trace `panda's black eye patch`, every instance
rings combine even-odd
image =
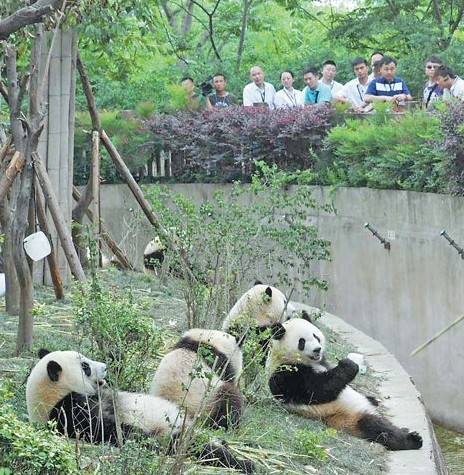
[[[304,338],[300,338],[298,344],[298,349],[299,351],[303,351],[305,347],[305,344],[306,340]]]
[[[86,362],[82,362],[81,366],[83,371],[87,377],[90,377],[91,373],[91,369],[89,364]]]
[[[316,334],[313,334],[313,337],[320,343],[321,340],[320,339]]]

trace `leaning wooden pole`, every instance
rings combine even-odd
[[[46,169],[38,153],[33,151],[32,156],[36,173],[47,203],[59,237],[63,250],[72,273],[76,280],[82,282],[86,282],[86,277],[74,246],[70,232],[69,232],[64,219]]]
[[[50,233],[48,227],[45,210],[39,191],[36,189],[35,197],[36,201],[37,211],[37,216],[41,230],[45,233],[49,240],[51,245],[51,253],[47,256],[47,260],[54,289],[56,299],[60,300],[64,298],[63,284],[62,281],[57,263],[53,241],[50,237]]]
[[[89,80],[83,63],[78,52],[77,57],[77,67],[80,74],[83,89],[86,96],[89,112],[91,117],[93,130],[98,130],[100,134],[100,138],[119,171],[125,180],[147,218],[170,248],[179,255],[186,273],[193,282],[197,280],[192,271],[192,267],[189,262],[186,253],[175,245],[173,238],[164,228],[146,200],[140,188],[135,180],[108,136],[102,128],[91,85]]]

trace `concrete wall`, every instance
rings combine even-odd
[[[337,211],[333,216],[323,213],[311,215],[309,220],[318,226],[322,236],[331,241],[332,262],[317,262],[309,272],[328,279],[330,288],[326,293],[316,292],[307,304],[322,307],[381,342],[393,353],[414,379],[433,418],[454,428],[464,430],[464,417],[460,392],[464,385],[464,321],[454,327],[416,356],[410,357],[410,352],[423,343],[464,313],[464,261],[439,233],[444,229],[459,244],[464,246],[464,198],[422,193],[360,189],[340,189],[332,194],[325,188],[314,188],[314,195],[320,201],[333,201]],[[104,186],[102,192],[102,213],[106,223],[118,241],[124,240],[123,247],[141,265],[143,247],[150,235],[150,225],[143,223],[127,228],[127,223],[135,223],[135,214],[140,213],[126,186]],[[176,191],[183,191],[199,202],[204,199],[218,186],[212,185],[176,185]],[[389,252],[363,225],[367,222],[392,243]],[[291,300],[298,300],[298,295],[293,294]],[[444,367],[452,361],[452,368]],[[250,276],[251,281],[260,276]]]

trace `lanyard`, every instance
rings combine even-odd
[[[285,87],[284,89],[283,89],[288,98],[294,107],[295,105],[296,107],[296,100],[295,93],[293,93],[293,95],[288,93]]]
[[[357,89],[359,96],[362,102],[363,100],[364,102],[364,91],[360,85],[361,84],[357,84]]]
[[[226,100],[227,96],[218,97],[216,93],[215,96],[215,105],[221,104],[219,105],[224,106],[228,105],[227,104]]]
[[[309,89],[309,94],[310,92],[311,98],[315,101],[312,103],[316,104],[318,103],[318,99],[319,93],[321,91],[315,90],[317,91],[311,91],[313,90]]]
[[[426,100],[425,107],[427,108],[431,99],[432,95],[437,87],[438,85],[436,82],[431,88],[429,92],[428,96]]]
[[[264,89],[262,92],[259,88],[259,90],[263,104],[265,102],[265,98],[266,92],[265,87],[264,85]]]

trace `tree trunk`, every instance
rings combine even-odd
[[[31,311],[34,301],[34,292],[31,273],[29,266],[23,247],[23,243],[26,230],[29,224],[28,219],[29,204],[31,197],[33,177],[33,171],[30,158],[26,158],[26,168],[22,173],[20,190],[16,206],[16,210],[11,227],[13,254],[13,260],[17,274],[20,291],[20,299],[19,318],[16,351],[18,356],[23,350],[32,351],[33,324],[33,317]]]
[[[241,64],[243,53],[245,47],[245,43],[247,28],[247,22],[249,10],[251,6],[253,0],[243,0],[243,5],[242,20],[240,37],[237,55],[235,71],[238,74]]]
[[[12,259],[13,253],[12,248],[13,250],[11,227],[10,207],[8,198],[5,198],[0,204],[0,218],[1,230],[5,237],[4,241],[2,245],[3,249],[3,261],[6,285],[5,304],[5,310],[10,315],[19,315],[19,302],[20,300],[19,287],[16,274],[16,270]]]

